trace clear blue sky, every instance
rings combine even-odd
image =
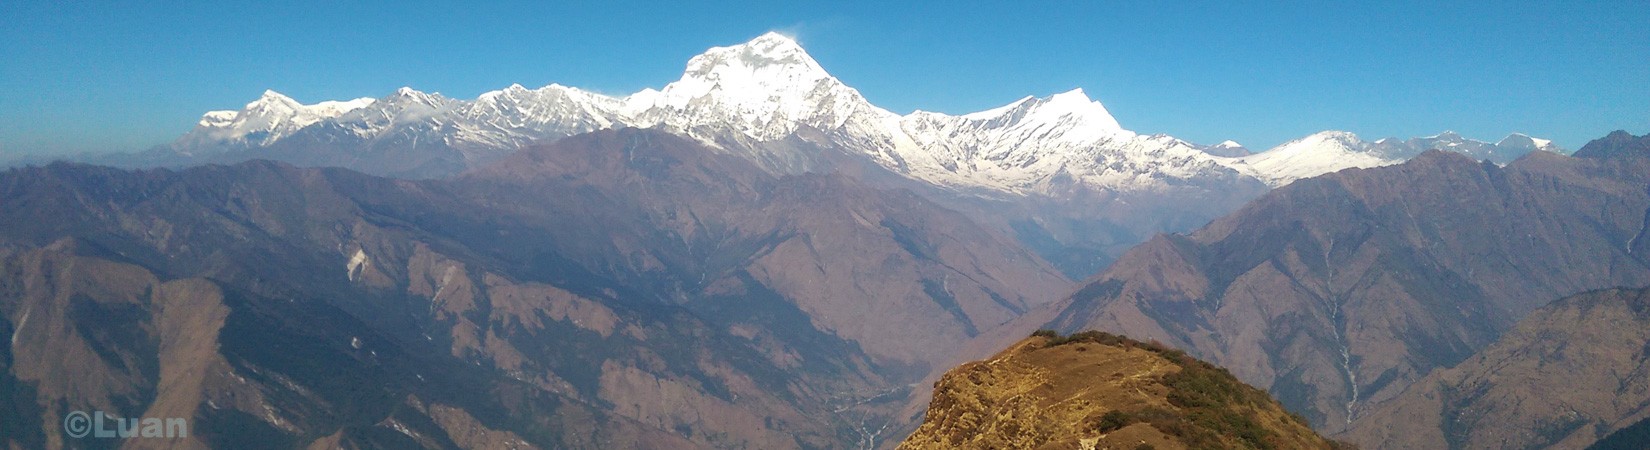
[[[1020,2],[754,2],[748,4],[680,2],[534,2],[475,5],[464,2],[179,2],[79,2],[2,0],[0,15],[0,158],[19,154],[142,149],[169,141],[189,129],[204,110],[237,108],[271,88],[305,102],[386,95],[402,85],[466,99],[516,82],[532,88],[554,82],[618,95],[676,80],[688,58],[709,47],[739,43],[772,29],[796,36],[823,66],[877,104],[901,114],[917,108],[958,114],[998,106],[1026,95],[1043,96],[1080,87],[1105,104],[1126,128],[1210,144],[1232,138],[1258,150],[1317,131],[1341,128],[1371,138],[1429,135],[1449,128],[1486,141],[1516,131],[1552,138],[1571,149],[1615,129],[1650,133],[1650,7],[1644,1],[1450,4],[1422,1],[1355,5],[1321,1],[1284,3]]]

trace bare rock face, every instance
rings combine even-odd
[[[274,446],[436,448],[812,448],[875,445],[910,384],[964,340],[1055,298],[1070,285],[1056,270],[1009,239],[907,192],[870,189],[830,175],[775,176],[685,139],[654,131],[626,129],[568,138],[450,181],[390,180],[337,169],[303,169],[262,161],[182,170],[125,171],[64,163],[0,173],[0,292],[0,330],[12,337],[0,384],[10,408],[0,412],[1,439],[26,448],[62,445],[61,419],[68,410],[102,410],[128,417],[163,414],[193,419],[192,442],[211,447]]]
[[[1650,345],[1650,291],[1639,289],[1610,289],[1590,292],[1559,300],[1530,314],[1499,340],[1452,368],[1436,371],[1419,381],[1399,397],[1372,410],[1343,437],[1370,448],[1474,448],[1497,449],[1534,448],[1581,449],[1649,417],[1650,363],[1643,349]],[[1619,442],[1615,448],[1641,448],[1648,443],[1641,438],[1636,442]]]
[[[1650,285],[1650,243],[1643,238],[1650,208],[1650,160],[1643,152],[1572,158],[1540,151],[1502,167],[1443,152],[1429,152],[1399,166],[1342,172],[1300,181],[1277,190],[1189,235],[1162,235],[1130,251],[1107,271],[1090,280],[1067,301],[1054,305],[1050,327],[1062,330],[1099,329],[1161,341],[1230,368],[1242,380],[1264,387],[1325,432],[1342,431],[1377,405],[1389,401],[1434,370],[1453,366],[1496,340],[1518,320],[1554,299],[1597,288]]]
[[[1270,448],[1285,449],[1334,448],[1336,444],[1316,435],[1299,416],[1291,415],[1263,392],[1238,381],[1225,371],[1157,344],[1148,344],[1094,331],[1066,337],[1041,332],[986,360],[968,363],[950,371],[936,383],[933,399],[922,425],[900,445],[900,449],[951,449]]]

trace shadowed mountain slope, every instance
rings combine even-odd
[[[1530,314],[1498,341],[1452,368],[1437,371],[1418,381],[1398,398],[1372,409],[1345,437],[1373,448],[1585,448],[1607,435],[1650,417],[1650,341],[1650,291],[1639,289],[1611,289],[1585,293],[1559,300]],[[1640,440],[1635,448],[1641,448],[1650,441]]]
[[[1643,240],[1650,206],[1650,160],[1642,152],[1575,158],[1538,152],[1502,167],[1443,152],[1430,152],[1399,166],[1335,173],[1285,186],[1189,235],[1163,235],[1137,247],[1066,300],[1013,326],[1023,330],[1048,320],[1058,330],[1098,329],[1163,341],[1231,369],[1240,379],[1264,387],[1323,430],[1340,431],[1370,408],[1391,399],[1432,370],[1452,366],[1497,339],[1518,320],[1553,299],[1597,288],[1650,285],[1650,241]]]

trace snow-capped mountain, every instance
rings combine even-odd
[[[322,120],[338,118],[344,114],[373,104],[375,100],[371,98],[360,98],[348,101],[326,101],[311,105],[303,105],[291,98],[271,90],[266,90],[261,96],[238,111],[230,110],[205,112],[196,129],[179,140],[178,148],[183,149],[199,146],[243,144],[253,146],[267,146],[288,136],[294,132]]]
[[[1544,151],[1563,154],[1565,150],[1546,140],[1515,133],[1495,143],[1467,139],[1450,130],[1437,135],[1404,140],[1385,138],[1369,143],[1352,133],[1341,131],[1325,131],[1283,144],[1264,152],[1223,160],[1226,165],[1275,187],[1301,179],[1350,168],[1367,168],[1398,164],[1429,150],[1441,150],[1461,153],[1473,158],[1504,165],[1532,151]]]
[[[869,104],[858,92],[831,76],[794,41],[775,33],[769,33],[742,45],[713,48],[691,59],[682,77],[658,91],[647,89],[623,99],[624,109],[630,123],[700,134],[708,132],[735,132],[757,141],[780,140],[805,125],[826,131],[848,126],[848,121],[857,115],[879,118],[891,114]],[[712,136],[695,136],[712,141]]]
[[[1285,143],[1266,151],[1229,160],[1228,165],[1263,181],[1272,186],[1280,186],[1302,178],[1306,178],[1350,168],[1369,168],[1393,164],[1403,161],[1385,158],[1371,151],[1370,145],[1351,133],[1340,131],[1325,131]]]
[[[1527,153],[1533,151],[1544,151],[1556,153],[1568,153],[1566,150],[1554,144],[1550,140],[1531,137],[1520,133],[1513,133],[1494,144],[1495,148]]]
[[[1101,104],[1090,99],[1080,88],[1046,98],[1026,98],[1000,108],[958,116],[918,111],[899,120],[902,137],[912,140],[895,146],[912,175],[952,186],[980,185],[1013,192],[1053,192],[1076,185],[1119,190],[1151,189],[1174,183],[1167,180],[1229,175],[1228,170],[1194,145],[1165,135],[1140,135],[1121,127]]]
[[[1236,141],[1227,140],[1215,145],[1202,148],[1205,153],[1217,156],[1228,157],[1235,157],[1246,156],[1252,153],[1249,149]]]
[[[745,44],[713,48],[691,59],[682,77],[659,90],[647,89],[623,98],[624,125],[659,128],[698,139],[751,158],[763,166],[779,172],[804,172],[818,168],[817,155],[806,154],[788,146],[763,145],[786,139],[804,130],[825,133],[831,142],[869,157],[884,167],[897,167],[897,161],[886,154],[894,141],[889,132],[898,116],[869,103],[859,92],[831,76],[791,38],[769,32]]]
[[[206,112],[196,128],[171,145],[175,156],[234,154],[281,159],[287,152],[298,163],[342,165],[372,173],[436,177],[495,160],[527,144],[605,128],[628,126],[658,128],[689,136],[753,160],[775,172],[792,173],[816,170],[827,158],[784,141],[802,134],[817,136],[830,146],[907,177],[953,189],[976,189],[1019,194],[1051,194],[1077,188],[1123,191],[1148,191],[1209,178],[1252,177],[1273,186],[1341,169],[1395,164],[1434,147],[1503,163],[1534,150],[1563,152],[1549,141],[1516,134],[1494,144],[1466,139],[1455,133],[1406,140],[1384,139],[1370,143],[1344,132],[1322,132],[1255,154],[1232,140],[1205,147],[1163,135],[1140,135],[1124,129],[1105,107],[1078,89],[1044,98],[1027,97],[999,108],[957,116],[919,110],[902,116],[878,107],[828,73],[791,38],[769,32],[745,44],[713,48],[691,59],[682,77],[658,90],[647,89],[625,97],[612,97],[554,84],[531,91],[517,84],[470,100],[456,100],[403,87],[388,97],[304,105],[271,90],[239,111]]]
[[[271,90],[239,111],[209,111],[194,130],[173,143],[173,153],[186,156],[242,153],[309,164],[341,165],[373,173],[416,176],[440,176],[493,161],[527,144],[605,128],[628,126],[658,128],[692,137],[750,159],[775,172],[793,173],[817,170],[830,158],[786,140],[805,135],[900,175],[948,188],[1022,194],[1055,194],[1076,189],[1147,191],[1235,177],[1252,177],[1274,186],[1340,169],[1394,164],[1434,147],[1504,162],[1533,150],[1556,151],[1550,142],[1516,134],[1496,144],[1467,140],[1453,133],[1404,141],[1386,139],[1369,144],[1347,133],[1323,132],[1256,154],[1233,141],[1205,147],[1163,135],[1141,135],[1125,129],[1104,106],[1079,89],[1043,98],[1028,97],[995,109],[960,115],[921,111],[900,115],[878,107],[826,71],[792,38],[769,32],[745,44],[713,48],[689,60],[682,77],[658,90],[647,89],[625,97],[612,97],[554,84],[531,91],[517,84],[470,100],[456,100],[403,87],[388,97],[304,105]]]
[[[512,149],[541,140],[576,134],[612,127],[621,122],[622,103],[617,99],[555,84],[530,91],[517,84],[501,90],[484,93],[475,101],[463,104],[449,115],[451,129],[448,139],[469,154],[488,153],[487,149]]]

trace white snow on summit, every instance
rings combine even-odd
[[[244,140],[256,145],[267,145],[287,136],[291,133],[322,120],[339,117],[345,113],[373,104],[375,99],[363,98],[347,101],[326,101],[311,105],[303,105],[289,97],[272,90],[266,90],[261,96],[238,111],[212,111],[204,114],[194,130],[184,139],[194,138],[204,141],[229,141]]]
[[[832,77],[793,40],[777,33],[770,32],[742,45],[713,48],[691,59],[681,79],[666,86],[660,92],[644,91],[624,99],[624,112],[638,121],[678,129],[686,129],[709,122],[728,126],[753,138],[767,140],[783,138],[804,123],[818,127],[839,127],[846,117],[869,105],[858,93]]]
[[[1217,144],[1201,148],[1204,152],[1214,156],[1223,157],[1238,157],[1250,155],[1251,151],[1241,144],[1231,140],[1227,140]]]
[[[1150,189],[1164,186],[1167,178],[1190,178],[1224,170],[1211,158],[1186,142],[1166,136],[1142,136],[1122,128],[1100,103],[1093,101],[1080,89],[1041,99],[1029,97],[999,108],[958,116],[919,111],[900,118],[900,130],[913,146],[898,149],[909,173],[921,178],[953,186],[980,186],[1013,192],[1047,192],[1064,189],[1064,179],[1091,186],[1125,190]]]
[[[1553,144],[1551,140],[1536,138],[1520,133],[1513,133],[1503,139],[1495,144],[1496,147],[1514,148],[1534,151],[1538,150],[1543,151],[1559,153],[1564,153],[1565,151]]]
[[[1324,131],[1283,144],[1267,151],[1232,159],[1228,165],[1273,186],[1281,186],[1302,178],[1307,178],[1350,168],[1369,168],[1399,163],[1401,160],[1385,159],[1368,152],[1369,145],[1361,140],[1353,133],[1341,131]]]

